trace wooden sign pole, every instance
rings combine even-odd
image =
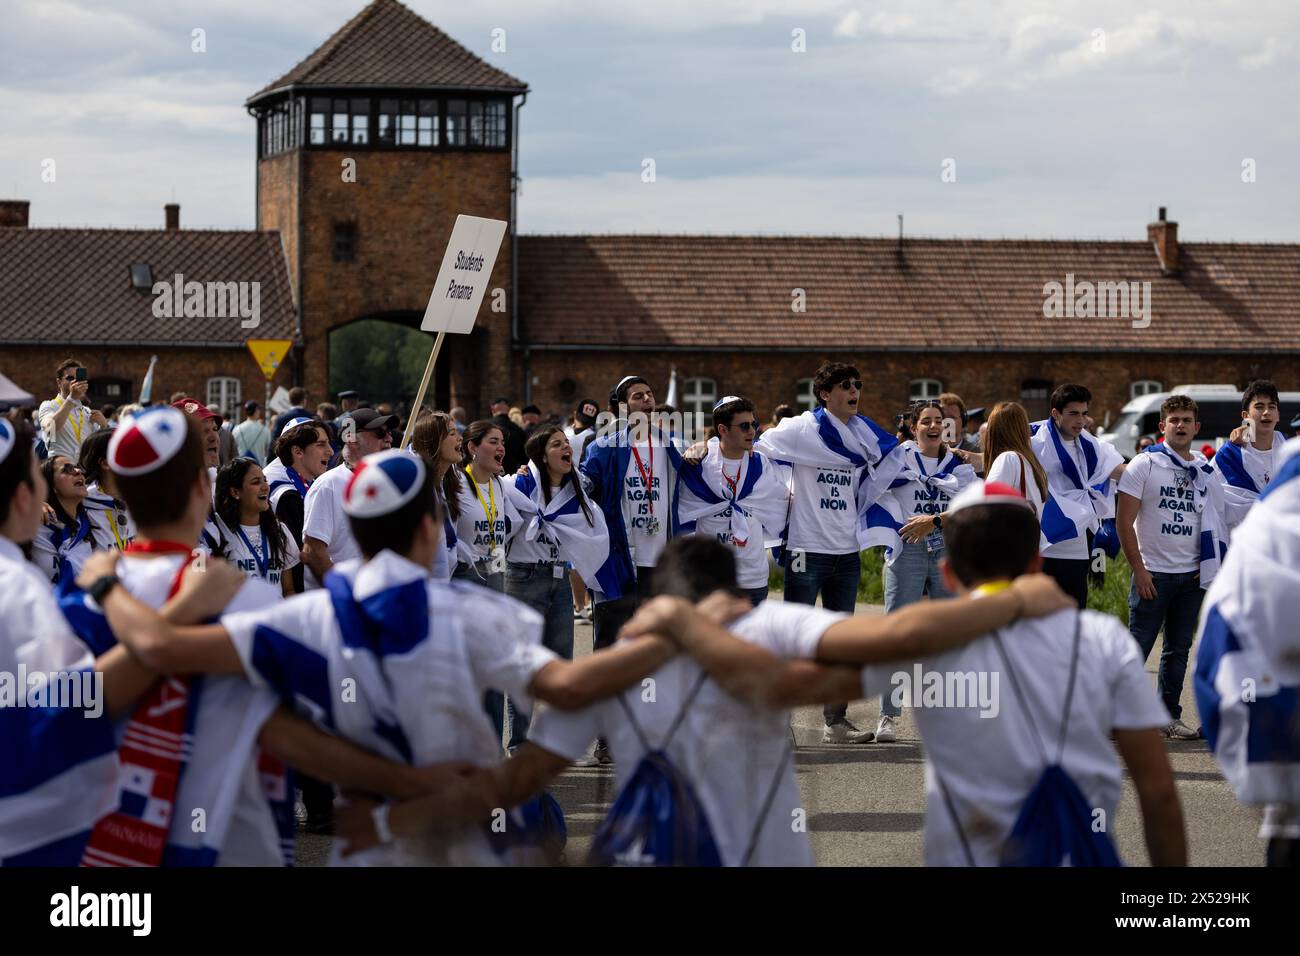
[[[403,450],[410,444],[417,415],[422,405],[446,332],[442,330],[438,332],[413,406],[409,415],[400,446]]]

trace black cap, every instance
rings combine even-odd
[[[540,408],[532,403],[524,407],[521,411],[522,414],[536,414],[540,416],[541,412]]]
[[[498,396],[492,400],[491,405],[503,404],[510,405],[509,399],[505,397]]]
[[[594,425],[599,413],[599,406],[595,399],[587,398],[578,403],[575,413],[576,419],[583,424],[589,426]],[[591,410],[589,414],[586,410],[589,406]]]
[[[250,400],[245,402],[243,408],[245,414],[251,414],[256,412],[260,406],[256,401]]]
[[[350,415],[358,430],[377,431],[396,428],[399,419],[394,415],[382,415],[373,409],[366,408],[354,410]]]
[[[354,390],[345,390],[337,393],[337,397],[341,400],[348,399],[354,399],[358,397],[359,393]]]

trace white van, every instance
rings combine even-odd
[[[1137,455],[1137,443],[1143,436],[1157,438],[1161,404],[1172,394],[1184,394],[1196,401],[1201,427],[1192,447],[1199,450],[1207,442],[1217,449],[1242,422],[1241,403],[1243,392],[1232,385],[1193,384],[1176,386],[1171,392],[1158,392],[1135,398],[1125,405],[1119,417],[1109,429],[1099,430],[1097,437],[1113,445],[1127,461]],[[1281,392],[1278,428],[1286,435],[1289,421],[1300,411],[1300,392]]]

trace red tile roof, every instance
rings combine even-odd
[[[293,338],[296,312],[279,233],[240,231],[0,228],[0,344],[63,344],[239,346],[249,338]],[[244,330],[239,317],[160,318],[153,315],[154,294],[133,288],[131,268],[136,262],[150,265],[154,282],[174,282],[177,272],[188,282],[258,282],[260,326]]]
[[[1178,350],[1300,352],[1300,244],[1182,243],[1179,275],[1163,276],[1153,246],[1147,242],[905,239],[901,258],[896,239],[617,235],[519,237],[519,298],[522,337],[529,345],[666,348],[842,348],[867,350],[1024,351],[1145,351],[1169,349],[1171,333],[1185,337]],[[1133,329],[1131,318],[1044,318],[1044,283],[1065,283],[1068,272],[1079,282],[1150,282],[1151,327]],[[806,313],[792,312],[792,289],[806,292]]]
[[[292,69],[248,99],[247,106],[287,86],[343,86],[474,89],[519,93],[526,91],[526,84],[482,60],[432,24],[396,0],[374,0]]]

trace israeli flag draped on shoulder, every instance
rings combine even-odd
[[[283,464],[275,457],[262,468],[269,487],[269,500],[272,511],[276,510],[283,495],[290,490],[294,491],[305,500],[306,495],[309,485],[296,470]]]
[[[1199,452],[1194,452],[1191,464],[1180,459],[1163,441],[1148,447],[1142,454],[1150,454],[1154,465],[1173,473],[1175,480],[1182,484],[1190,484],[1194,490],[1194,509],[1200,521],[1200,584],[1204,588],[1212,583],[1228,550],[1225,530],[1221,485],[1215,478],[1213,469]]]
[[[583,510],[574,489],[573,482],[582,480],[580,473],[574,469],[549,503],[545,503],[539,471],[534,463],[528,462],[528,474],[512,476],[503,481],[524,523],[522,533],[525,541],[535,541],[544,529],[558,542],[561,557],[573,565],[589,585],[607,594],[611,591],[618,594],[618,583],[607,566],[610,549],[609,533],[603,513],[594,502],[588,502],[590,520]]]
[[[1215,581],[1206,593],[1202,611],[1194,683],[1197,706],[1207,740],[1224,775],[1240,800],[1249,805],[1282,804],[1300,806],[1300,663],[1300,479],[1300,438],[1285,443],[1279,471],[1234,534],[1233,545]]]
[[[924,459],[917,444],[910,440],[901,444],[896,452],[903,459],[903,466],[885,491],[890,492],[916,482],[922,484],[932,500],[942,493],[952,497],[978,478],[972,466],[963,462],[946,446],[937,466],[933,471],[927,472]],[[892,564],[901,552],[903,543],[900,533],[903,526],[912,516],[904,512],[903,502],[894,494],[885,493],[869,506],[864,518],[866,546],[884,546],[886,564]]]
[[[1031,424],[1031,446],[1045,471],[1048,482],[1048,493],[1040,519],[1042,549],[1098,531],[1103,520],[1115,516],[1114,498],[1110,477],[1116,466],[1123,464],[1123,457],[1109,443],[1099,442],[1084,430],[1076,440],[1084,459],[1084,471],[1080,470],[1079,463],[1065,447],[1058,430],[1050,418]]]
[[[846,425],[822,407],[785,420],[775,428],[762,433],[756,447],[770,459],[782,464],[803,465],[819,468],[850,468],[858,470],[855,495],[859,525],[858,529],[859,547],[870,547],[867,512],[899,473],[904,464],[897,439],[867,417],[855,414]]]
[[[14,682],[6,689],[0,687],[0,865],[67,866],[79,863],[89,832],[99,818],[115,809],[119,766],[112,722],[106,711],[93,718],[90,707],[65,706],[68,702],[49,698],[74,677],[80,686],[94,678],[94,659],[64,626],[47,582],[13,542],[0,535],[0,671]],[[0,419],[0,460],[4,458],[7,424]]]
[[[749,519],[754,518],[761,524],[763,537],[762,547],[772,547],[781,543],[787,520],[791,492],[778,470],[758,451],[747,454],[737,463],[741,470],[735,491],[722,475],[726,462],[721,454],[719,438],[708,440],[706,454],[697,467],[686,465],[678,471],[679,493],[679,518],[683,532],[693,532],[700,518],[730,515],[732,538],[744,542],[750,537]]]
[[[1250,507],[1256,502],[1273,477],[1259,468],[1257,463],[1245,455],[1243,447],[1231,442],[1225,442],[1216,452],[1211,464],[1222,485],[1226,521],[1229,528],[1234,528],[1241,523]],[[1274,432],[1273,449],[1277,449],[1285,444],[1286,440],[1282,434]]]

